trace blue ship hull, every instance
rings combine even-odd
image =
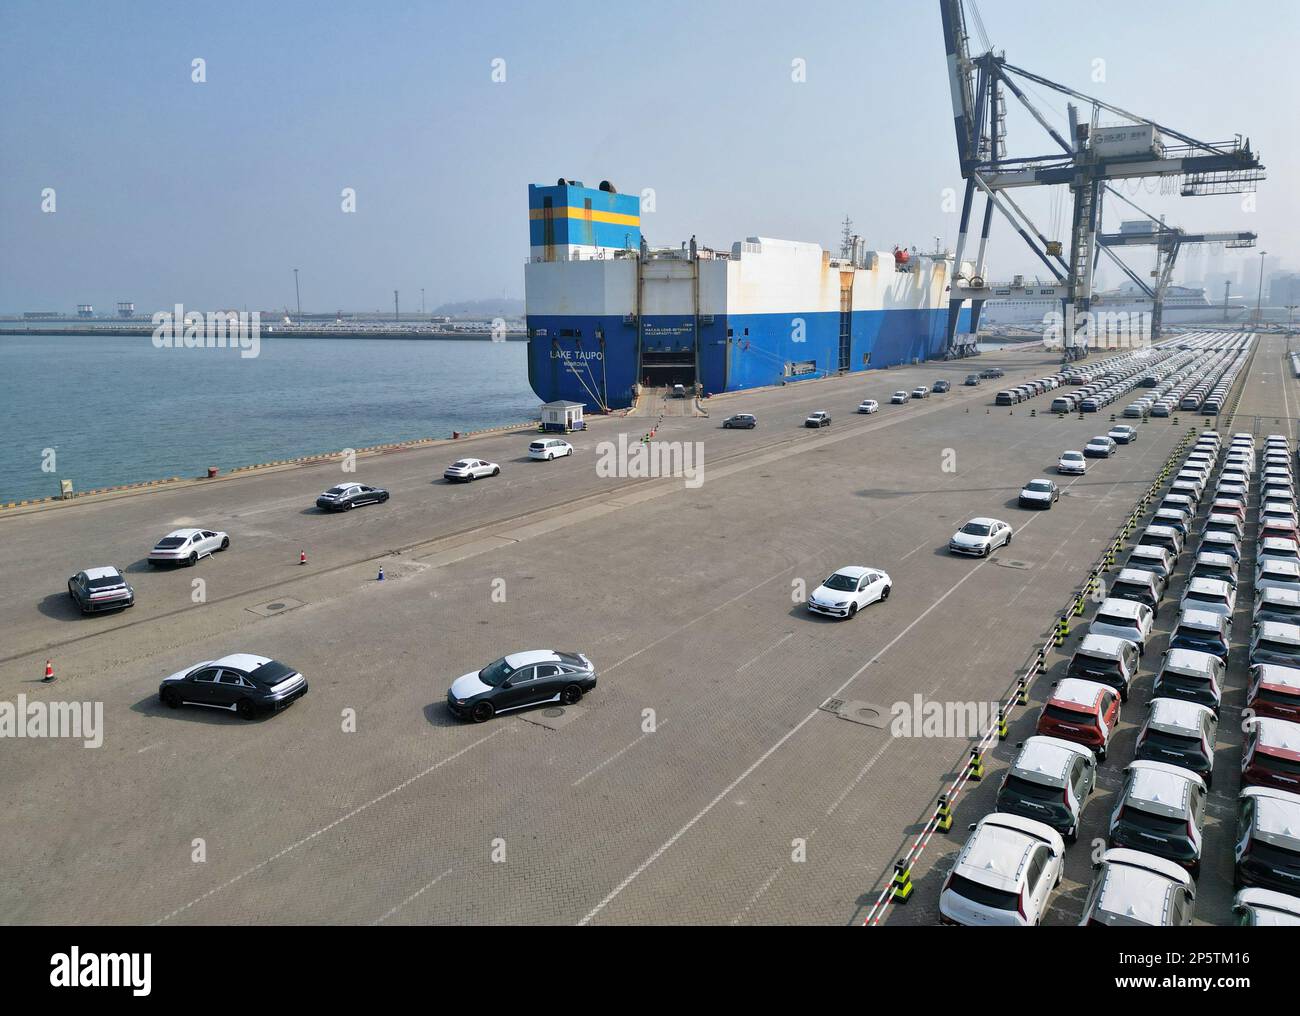
[[[749,314],[700,317],[697,359],[694,321],[690,315],[645,317],[640,325],[619,315],[529,315],[529,382],[543,402],[565,400],[582,403],[591,411],[629,407],[634,384],[672,382],[671,367],[666,374],[663,365],[675,361],[692,365],[683,375],[698,379],[705,396],[941,358],[945,349],[947,308],[853,311],[847,345],[841,341],[841,313],[819,312],[797,315],[804,324],[799,338],[792,335],[790,314]],[[962,308],[957,331],[969,330],[969,308]]]

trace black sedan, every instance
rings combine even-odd
[[[85,570],[71,577],[68,582],[69,595],[83,614],[128,608],[134,605],[134,591],[116,567],[99,567]]]
[[[454,681],[447,693],[448,708],[456,716],[482,723],[499,713],[545,704],[573,705],[596,686],[597,678],[591,661],[584,654],[539,650],[514,653],[497,660],[481,670],[463,675]]]
[[[757,425],[756,417],[750,414],[737,414],[725,419],[722,425],[723,429],[752,429]]]
[[[358,506],[368,504],[381,504],[387,501],[390,495],[387,490],[358,483],[347,483],[332,487],[317,497],[316,506],[324,510],[333,511],[346,511]]]
[[[949,381],[940,379],[942,380],[936,380],[931,389],[933,393],[938,394],[949,393],[951,385]]]
[[[170,709],[185,705],[195,705],[231,711],[246,719],[279,711],[307,693],[307,680],[291,667],[272,659],[251,654],[235,654],[213,661],[206,661],[165,678],[159,688],[159,700]]]

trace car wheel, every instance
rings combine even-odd
[[[848,617],[851,619],[855,617],[858,611],[858,607],[856,603],[854,603],[849,606]]]
[[[346,501],[348,502],[344,502],[342,510],[346,511],[350,511],[354,506],[351,501]]]
[[[1012,534],[1009,532],[1004,542],[1004,546],[1009,546],[1012,540]]]
[[[198,560],[197,552],[192,551],[189,556],[187,560],[188,566],[192,567],[196,565]]]
[[[569,685],[563,689],[560,699],[562,704],[569,706],[576,704],[581,698],[583,693],[581,688],[576,685]]]
[[[163,690],[160,696],[161,702],[167,707],[171,709],[179,708],[181,701],[179,694],[175,689],[170,687]]]
[[[1104,745],[1097,750],[1096,755],[1098,763],[1104,763],[1107,756],[1107,750]]]
[[[991,553],[991,547],[986,545],[983,549],[981,556],[985,558],[989,557]]]
[[[1077,823],[1065,833],[1063,839],[1069,844],[1077,843],[1078,828]]]
[[[256,712],[253,702],[249,698],[244,698],[239,700],[236,706],[236,711],[239,717],[245,720],[251,720],[255,718]]]
[[[495,467],[492,471],[491,476],[495,476],[499,475],[500,471],[500,467]]]
[[[477,702],[471,712],[471,719],[476,723],[482,723],[492,718],[494,714],[494,709],[490,702],[484,701]]]
[[[228,537],[223,538],[220,546],[220,550],[224,551],[228,549],[230,545],[230,541]]]
[[[888,599],[892,588],[893,587],[887,586],[882,591],[880,599],[883,601]]]

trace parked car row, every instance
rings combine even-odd
[[[1108,824],[1107,849],[1096,863],[1080,924],[1177,926],[1192,922],[1203,847],[1202,829],[1215,766],[1215,746],[1229,647],[1229,628],[1237,600],[1249,478],[1258,464],[1251,435],[1234,435],[1211,495],[1207,493],[1222,450],[1216,431],[1202,433],[1153,515],[1168,512],[1167,523],[1149,525],[1107,591],[1066,669],[1039,714],[1035,735],[1022,744],[999,789],[995,813],[981,819],[957,857],[939,898],[941,923],[1037,925],[1061,876],[1065,849],[1078,835],[1080,820],[1135,678],[1179,557],[1190,541],[1191,523],[1210,500],[1193,565],[1178,605],[1177,623],[1154,680],[1153,695]],[[1250,681],[1235,842],[1235,918],[1240,924],[1300,924],[1300,712],[1300,557],[1290,448],[1284,436],[1267,439],[1258,471],[1261,495],[1256,576],[1277,568],[1278,585],[1257,589],[1250,649]],[[1265,504],[1273,505],[1273,517],[1263,518]]]

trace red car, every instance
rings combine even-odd
[[[1093,751],[1099,762],[1105,760],[1110,739],[1119,721],[1120,713],[1120,696],[1116,689],[1106,684],[1075,678],[1066,678],[1057,684],[1039,716],[1036,730],[1038,734],[1057,737],[1087,746]]]
[[[1264,786],[1295,793],[1300,791],[1300,724],[1263,716],[1252,721],[1246,736],[1242,760],[1242,783],[1246,786]]]
[[[1300,724],[1300,669],[1274,664],[1257,664],[1251,668],[1251,682],[1247,697],[1247,707],[1256,716],[1273,718]]]

